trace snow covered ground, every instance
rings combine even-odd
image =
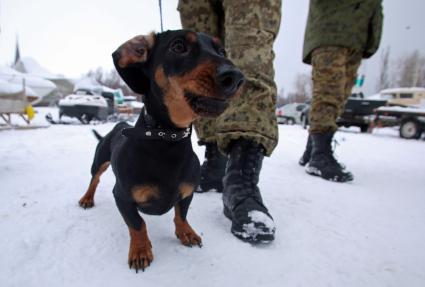
[[[114,182],[113,174],[109,169],[103,176],[96,195],[96,207],[89,210],[82,210],[77,203],[87,187],[90,177],[89,172],[96,141],[90,131],[93,126],[72,125],[58,125],[43,129],[0,131],[0,282],[0,286],[133,286],[228,286],[345,286],[394,286],[425,287],[425,143],[423,139],[410,141],[399,138],[397,131],[390,129],[377,130],[372,134],[362,134],[353,130],[339,131],[336,137],[340,143],[336,153],[353,173],[356,179],[350,184],[332,183],[307,175],[297,162],[305,143],[306,131],[298,126],[279,126],[280,142],[272,157],[264,161],[260,185],[264,199],[277,225],[276,241],[267,246],[252,246],[238,240],[230,234],[230,222],[223,216],[221,198],[218,193],[196,194],[189,213],[189,221],[203,238],[204,248],[186,248],[174,237],[173,211],[161,217],[145,216],[154,252],[154,262],[143,274],[130,271],[126,263],[129,243],[128,231],[116,208],[111,190]],[[105,124],[94,127],[101,133],[106,134],[113,124]],[[37,121],[44,124],[42,115],[47,109],[41,109]],[[196,151],[203,160],[203,149],[195,144]]]

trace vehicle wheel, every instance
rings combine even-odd
[[[305,129],[307,129],[308,125],[308,119],[306,115],[303,115],[301,118],[302,127]]]
[[[291,125],[295,124],[295,120],[293,118],[289,118],[287,121],[287,124]]]
[[[409,119],[407,120],[406,120],[401,123],[399,133],[400,133],[400,137],[407,139],[419,139],[421,134],[421,132],[420,128],[418,124],[415,120]]]
[[[369,126],[367,125],[363,125],[361,126],[360,127],[361,133],[366,133],[368,130]]]

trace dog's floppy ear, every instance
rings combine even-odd
[[[149,57],[152,49],[155,43],[155,34],[153,33],[147,35],[139,35],[129,40],[120,46],[112,55],[115,67],[121,77],[130,88],[135,92],[141,94],[145,94],[149,91],[150,85],[149,79],[145,73],[143,68]]]

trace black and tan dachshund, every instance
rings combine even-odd
[[[94,206],[94,194],[102,173],[111,165],[116,178],[116,182],[113,191],[116,204],[129,229],[130,237],[130,245],[128,258],[129,268],[144,270],[153,261],[152,246],[148,236],[146,225],[139,212],[152,215],[164,214],[174,207],[175,213],[174,219],[176,236],[185,246],[202,245],[202,240],[187,222],[187,214],[200,173],[199,160],[193,151],[190,136],[192,122],[199,117],[216,117],[226,109],[231,98],[239,93],[244,82],[244,76],[227,58],[219,40],[208,35],[187,30],[178,30],[142,36],[137,36],[120,46],[112,55],[116,69],[122,78],[133,91],[143,95],[145,106],[134,127],[122,122],[117,124],[104,138],[95,133],[99,140],[91,170],[92,178],[87,191],[79,201],[80,207],[87,208]]]

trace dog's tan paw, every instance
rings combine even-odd
[[[87,196],[83,196],[79,201],[79,206],[85,209],[90,208],[92,208],[94,205],[94,201],[93,197]]]
[[[202,240],[200,236],[196,234],[196,233],[187,222],[185,222],[180,224],[176,224],[176,231],[175,233],[177,237],[183,245],[190,247],[195,246],[202,247]]]

